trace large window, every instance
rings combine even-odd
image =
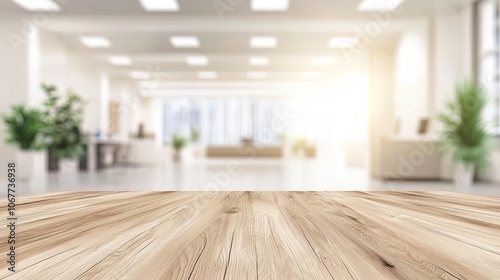
[[[236,145],[240,144],[243,138],[247,138],[252,139],[255,144],[270,145],[279,143],[281,134],[283,134],[287,126],[287,123],[276,123],[281,121],[279,116],[284,111],[287,100],[282,98],[215,98],[211,99],[169,99],[164,101],[163,118],[163,138],[164,142],[170,142],[174,134],[189,136],[192,129],[196,129],[200,131],[202,143],[213,145]]]
[[[486,118],[491,125],[490,128],[491,132],[497,135],[500,135],[500,1],[496,0],[484,0],[480,2],[478,7],[479,19],[478,25],[479,29],[478,35],[479,39],[478,50],[479,48],[479,80],[488,90],[490,102],[485,113]]]

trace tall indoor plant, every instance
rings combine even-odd
[[[460,190],[471,188],[476,168],[485,169],[489,163],[489,154],[491,147],[490,137],[483,119],[483,112],[487,102],[487,97],[483,88],[472,81],[468,80],[461,84],[457,85],[454,99],[448,103],[446,109],[437,116],[443,125],[443,129],[440,135],[439,142],[442,152],[451,154],[456,165],[455,174],[455,183]]]
[[[36,176],[46,174],[46,153],[44,149],[46,148],[43,136],[47,126],[43,113],[37,109],[29,108],[23,105],[17,105],[12,107],[11,114],[3,116],[3,120],[7,131],[7,142],[16,146],[16,158],[18,166],[18,177],[23,180],[32,178]]]
[[[187,145],[188,139],[187,139],[184,137],[177,135],[173,135],[172,140],[172,145],[174,149],[174,156],[173,154],[174,161],[180,161],[181,159],[181,152],[183,148]]]
[[[81,98],[73,92],[69,92],[65,95],[58,94],[56,86],[48,85],[41,85],[46,93],[47,98],[44,104],[46,118],[49,122],[48,136],[50,143],[50,150],[60,162],[60,167],[65,171],[77,172],[80,158],[84,155],[84,146],[86,138],[82,131],[81,126],[83,122],[83,110],[84,104]]]

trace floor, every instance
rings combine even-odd
[[[248,161],[225,159],[219,160],[199,160],[176,164],[172,163],[162,166],[148,166],[124,168],[119,168],[93,174],[51,174],[47,177],[35,179],[29,182],[17,182],[19,196],[65,191],[120,191],[124,190],[137,191],[355,191],[385,190],[394,191],[458,191],[451,181],[416,182],[412,181],[382,181],[370,179],[365,168],[348,168],[327,161],[301,160],[263,160],[255,159]],[[464,192],[480,195],[500,196],[500,184],[476,183],[473,189]],[[0,196],[6,196],[6,188],[0,188]],[[6,181],[1,183],[6,186]]]
[[[420,192],[406,193],[388,192],[148,192],[70,192],[26,198],[18,206],[17,252],[22,260],[17,265],[17,272],[13,274],[7,270],[5,261],[0,261],[0,279],[189,279],[380,279],[500,279],[500,219],[500,198],[482,197],[452,193]],[[7,227],[1,227],[0,234],[7,237]],[[3,205],[0,212],[7,211]]]

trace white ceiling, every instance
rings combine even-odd
[[[332,75],[346,64],[342,50],[327,48],[328,40],[334,36],[355,36],[359,30],[376,21],[372,13],[359,13],[356,8],[362,0],[290,0],[290,10],[285,12],[251,12],[249,0],[179,0],[180,12],[146,13],[137,0],[56,0],[61,5],[61,12],[51,15],[49,21],[40,27],[54,33],[74,51],[87,56],[110,71],[113,76],[127,78],[129,71],[155,71],[166,80],[190,81],[198,80],[197,71],[215,71],[220,72],[218,80],[244,80],[246,71],[270,71],[270,80],[299,79],[304,71],[326,71]],[[474,0],[406,0],[400,14],[391,15],[389,24],[381,29],[381,33],[370,39],[370,44],[393,42],[405,28],[441,10],[451,10],[458,6]],[[199,49],[179,49],[172,46],[168,38],[173,35],[183,35],[198,36],[201,45]],[[253,49],[249,47],[250,36],[275,36],[279,41],[276,49]],[[84,46],[79,42],[79,36],[102,36],[111,41],[112,47],[107,49],[91,49]],[[9,0],[0,0],[0,16],[18,16],[27,12]],[[106,61],[110,55],[121,55],[130,56],[135,63],[130,66],[112,66]],[[211,62],[206,66],[188,66],[184,61],[188,55],[206,55]],[[332,66],[314,66],[310,61],[317,56],[337,57],[337,63]],[[268,56],[271,63],[267,66],[250,66],[247,60],[252,56]],[[218,1],[229,3],[241,3],[222,15],[217,13],[214,4]]]
[[[292,17],[316,19],[320,18],[327,19],[337,18],[335,19],[362,19],[368,17],[357,12],[357,7],[361,0],[290,0],[290,6],[288,11],[284,12],[263,12],[255,13],[250,10],[250,0],[178,0],[180,8],[180,12],[165,12],[161,13],[166,17],[179,18],[187,15],[196,16],[214,16],[218,17],[217,7],[223,6],[215,3],[226,3],[230,9],[224,16],[231,17],[247,16],[259,18],[266,17],[277,17],[288,18]],[[148,13],[143,10],[138,0],[53,0],[61,6],[61,14],[68,15],[103,15],[107,16],[116,15],[144,15]],[[422,16],[433,12],[438,5],[460,4],[473,1],[469,0],[406,0],[403,5],[402,15],[406,17],[411,16]],[[5,12],[22,12],[24,10],[10,0],[2,0],[0,3],[0,11]]]

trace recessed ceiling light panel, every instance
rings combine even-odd
[[[356,37],[334,37],[328,42],[328,46],[331,48],[351,48],[355,47],[358,43],[358,38]]]
[[[177,48],[198,48],[200,45],[199,39],[197,37],[193,36],[172,36],[171,38],[170,36],[170,41],[173,46]]]
[[[262,12],[267,12],[284,11],[288,10],[289,6],[289,0],[251,0],[251,8],[253,11]]]
[[[84,37],[80,37],[80,42],[86,46],[90,48],[109,48],[111,45],[110,41],[105,38],[96,36],[82,36]]]
[[[186,58],[186,61],[188,65],[198,66],[203,65],[208,65],[209,62],[207,57],[203,56],[190,56]]]
[[[392,11],[400,7],[405,0],[363,0],[357,7],[358,11],[366,12],[375,11]]]
[[[251,57],[249,60],[249,64],[255,66],[262,66],[269,65],[269,58],[267,57]]]
[[[109,57],[109,62],[114,65],[122,66],[131,65],[132,63],[132,61],[130,57],[124,56],[111,56],[113,57]]]
[[[276,37],[266,36],[255,36],[250,38],[250,46],[253,48],[274,48],[277,46],[278,42]]]
[[[179,11],[179,6],[177,0],[139,0],[144,10],[148,11],[149,12],[172,12]]]
[[[60,7],[57,3],[52,0],[10,0],[26,10],[34,12],[40,11],[51,12],[56,12],[60,11]]]

